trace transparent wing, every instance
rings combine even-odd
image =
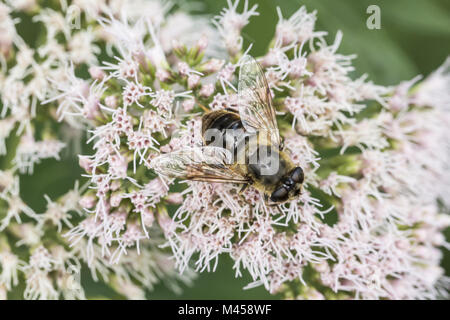
[[[246,55],[241,59],[238,88],[239,104],[239,111],[242,123],[247,131],[252,132],[259,132],[264,131],[270,137],[272,144],[279,146],[281,142],[277,124],[275,111],[273,107],[270,90],[264,73],[258,62],[252,56]]]
[[[194,148],[188,148],[161,155],[155,158],[150,162],[150,166],[159,174],[175,178],[186,179],[197,181],[218,182],[245,183],[250,182],[247,178],[231,169],[230,163],[232,158],[230,152],[224,148],[214,147],[198,147]]]

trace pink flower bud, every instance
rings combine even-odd
[[[118,104],[118,100],[116,96],[107,96],[105,99],[105,103],[109,108],[113,108],[113,109],[117,108]]]
[[[183,43],[175,39],[173,39],[172,42],[172,48],[175,50],[183,50],[184,48],[184,47]]]
[[[91,159],[90,160],[88,156],[79,155],[79,163],[80,167],[84,169],[87,173],[91,173],[93,168],[93,163]]]
[[[88,82],[86,81],[82,81],[84,82],[80,83],[77,89],[77,93],[78,91],[82,96],[87,98],[89,96],[90,90],[90,86]]]
[[[10,54],[13,46],[12,37],[6,32],[2,33],[4,34],[0,34],[0,54],[4,55],[5,57],[9,57]]]
[[[146,57],[144,51],[140,50],[136,50],[132,52],[132,57],[133,55],[134,60],[138,62],[141,67],[147,68],[146,61]]]
[[[214,91],[214,84],[210,83],[208,84],[204,84],[201,89],[199,93],[202,97],[208,97],[212,95]]]
[[[432,239],[432,243],[436,246],[442,246],[445,242],[445,236],[441,233],[437,233],[433,235]]]
[[[267,67],[275,65],[278,63],[278,58],[275,52],[271,50],[262,58],[260,62],[263,67]]]
[[[178,71],[181,76],[187,76],[189,74],[190,70],[189,65],[185,62],[181,62],[179,63],[178,64]]]
[[[170,193],[167,197],[167,201],[172,204],[180,204],[182,203],[184,199],[182,194],[178,192],[176,193]]]
[[[176,125],[172,123],[173,124],[169,124],[166,128],[166,131],[169,136],[171,135],[178,129],[177,125]]]
[[[117,192],[113,192],[111,195],[110,199],[110,203],[111,207],[117,207],[119,206],[122,199],[122,197],[121,193]]]
[[[172,219],[166,213],[164,214],[159,214],[157,215],[157,219],[158,223],[163,231],[166,235],[172,235],[175,230],[176,226]]]
[[[189,112],[193,110],[195,104],[195,100],[193,99],[186,99],[188,100],[184,100],[182,104],[183,109],[187,112]]]
[[[165,82],[166,81],[170,78],[170,74],[167,70],[163,69],[158,69],[155,75],[157,79],[161,82]]]
[[[143,222],[146,227],[151,227],[153,224],[155,220],[155,218],[153,212],[147,208],[146,208],[141,211],[141,213]]]
[[[188,85],[189,89],[192,89],[198,85],[200,80],[200,76],[196,74],[190,74],[188,78]]]
[[[166,153],[170,152],[172,148],[171,148],[170,144],[165,144],[167,145],[164,145],[160,147],[160,151]]]
[[[121,178],[125,178],[127,175],[128,162],[125,156],[115,154],[109,157],[109,172],[114,176],[120,177]]]
[[[316,270],[321,273],[329,272],[330,268],[327,262],[323,261],[319,263],[314,265]]]
[[[201,69],[206,72],[209,73],[213,73],[218,71],[221,69],[225,62],[224,60],[214,59],[212,59],[210,60],[204,64],[203,65]]]
[[[85,104],[84,103],[83,110],[83,116],[87,119],[92,120],[99,115],[99,100],[98,98],[94,96],[90,96]]]
[[[115,191],[119,189],[121,187],[121,183],[120,180],[113,180],[110,185],[110,187],[111,191]]]
[[[27,11],[33,9],[35,6],[36,8],[36,0],[24,0],[20,1],[15,1],[10,4],[15,10],[20,11]]]
[[[207,47],[208,45],[208,38],[204,33],[198,40],[196,44],[197,47],[200,52],[204,51]]]
[[[97,66],[91,66],[88,71],[89,71],[89,73],[92,78],[100,81],[101,80],[104,78],[105,74],[103,70]]]
[[[79,205],[83,208],[88,209],[93,208],[96,203],[97,200],[95,196],[91,195],[84,195],[79,201]]]
[[[428,234],[427,230],[423,229],[419,229],[414,232],[415,236],[416,237],[418,241],[422,242],[425,241],[428,236]]]

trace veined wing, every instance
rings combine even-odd
[[[280,145],[281,141],[276,120],[276,114],[272,102],[270,90],[264,73],[260,65],[253,57],[246,55],[241,59],[241,63],[239,75],[238,91],[239,101],[239,111],[242,123],[247,131],[252,132],[257,132],[269,135],[272,144],[276,146]]]
[[[232,169],[230,164],[231,160],[231,153],[227,150],[223,148],[206,146],[204,147],[188,148],[161,155],[155,158],[150,162],[150,166],[159,174],[171,177],[196,181],[219,182],[242,183],[248,183],[250,180]]]

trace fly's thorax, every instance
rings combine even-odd
[[[254,182],[253,186],[264,193],[267,200],[271,199],[269,203],[281,203],[294,198],[300,193],[301,183],[295,182],[290,185],[286,185],[286,182],[292,181],[291,177],[298,178],[293,176],[293,172],[296,172],[296,167],[292,162],[288,154],[282,151],[278,151],[279,166],[277,171],[273,174],[264,175],[261,171],[262,163],[254,164],[248,164],[246,168],[247,174]],[[272,156],[272,161],[275,159]]]
[[[254,181],[258,181],[265,186],[270,187],[278,185],[286,174],[291,170],[293,166],[292,162],[287,155],[271,145],[258,145],[256,150],[249,152],[250,157],[248,159],[247,165],[249,174]]]

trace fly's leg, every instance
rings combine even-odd
[[[279,146],[279,150],[282,151],[284,150],[285,146],[285,141],[283,136],[281,139],[281,141]]]
[[[234,114],[239,114],[238,111],[229,107],[226,107],[225,110],[229,112],[236,113]]]
[[[278,203],[269,203],[269,199],[267,195],[265,193],[264,196],[264,205],[268,208],[272,208],[276,207],[281,215],[282,213],[283,215],[283,212],[280,204]]]
[[[240,196],[243,196],[243,192],[248,188],[249,184],[243,184],[243,185],[240,190],[239,193]]]

